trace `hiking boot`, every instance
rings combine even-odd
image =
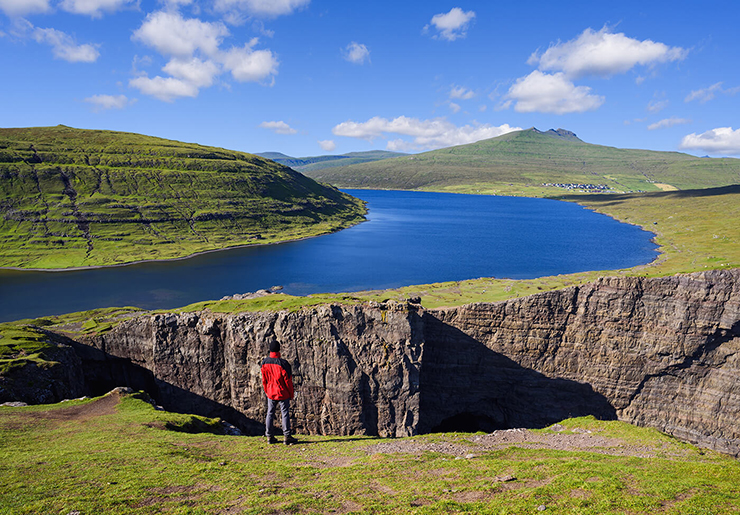
[[[274,436],[270,435],[271,436],[267,437],[267,443],[270,444],[274,444],[278,443],[278,441]]]
[[[298,440],[294,438],[294,437],[290,435],[286,435],[284,440],[284,444],[287,445],[292,445],[298,443]]]

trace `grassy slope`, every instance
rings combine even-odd
[[[81,130],[59,126],[50,128],[0,129],[0,265],[29,268],[59,268],[117,264],[146,259],[162,259],[183,257],[194,253],[239,245],[282,241],[330,232],[360,222],[365,209],[359,201],[332,188],[319,184],[288,168],[254,155],[127,133]]]
[[[619,439],[617,447],[595,445],[559,450],[507,445],[497,449],[480,447],[469,434],[430,435],[390,441],[364,437],[302,437],[299,446],[268,446],[263,438],[222,436],[205,432],[193,434],[179,432],[190,427],[218,431],[218,424],[209,419],[158,411],[135,395],[124,396],[117,405],[101,399],[22,408],[0,408],[0,513],[200,513],[204,514],[227,513],[535,513],[542,504],[552,513],[604,514],[631,513],[719,514],[737,513],[740,462],[680,443],[653,430],[586,418],[563,421],[564,431],[556,436],[548,429],[534,432],[542,438],[565,438],[567,434],[584,433],[586,443],[591,437]],[[392,448],[373,448],[383,441]]]
[[[666,184],[681,189],[716,187],[740,183],[740,159],[712,159],[698,158],[681,153],[621,149],[584,143],[528,129],[467,145],[451,147],[415,155],[362,164],[316,171],[308,171],[307,175],[339,187],[394,189],[419,189],[439,191],[495,193],[509,195],[544,196],[561,195],[564,189],[541,186],[548,183],[600,184],[608,186],[615,192],[646,191],[660,191],[661,187],[655,184]]]

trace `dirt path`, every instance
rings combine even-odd
[[[665,452],[666,445],[654,446],[630,444],[621,439],[601,436],[596,432],[577,428],[568,430],[559,425],[551,426],[551,432],[536,432],[526,429],[513,429],[497,431],[486,435],[472,435],[468,438],[447,442],[424,443],[411,439],[397,439],[369,446],[367,450],[370,454],[385,453],[389,454],[396,453],[420,454],[426,452],[434,452],[447,454],[460,458],[468,458],[475,457],[477,453],[504,449],[514,446],[522,448],[593,452],[616,456],[627,456],[649,458]]]

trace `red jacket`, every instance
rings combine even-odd
[[[286,360],[281,358],[279,352],[271,352],[269,357],[263,359],[261,367],[261,371],[263,387],[267,397],[273,400],[285,400],[292,399],[294,395],[294,390],[291,366]]]

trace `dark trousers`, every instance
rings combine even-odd
[[[268,398],[267,413],[265,424],[266,428],[266,436],[270,437],[273,433],[273,418],[275,411],[276,404],[279,404],[282,418],[282,423],[283,435],[287,436],[291,434],[291,430],[289,414],[290,400],[274,400]]]

